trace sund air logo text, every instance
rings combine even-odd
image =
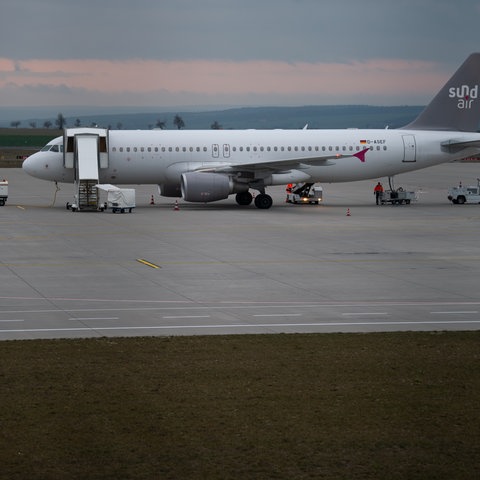
[[[470,87],[467,85],[463,85],[459,87],[453,87],[449,88],[449,98],[454,98],[458,99],[457,108],[462,109],[471,109],[473,101],[478,98],[479,90],[479,86]]]

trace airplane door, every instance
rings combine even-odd
[[[219,145],[217,144],[212,144],[212,157],[215,158],[219,158]]]
[[[404,157],[403,161],[406,162],[415,162],[416,160],[416,147],[415,136],[413,135],[403,135],[402,138],[403,138],[404,148]]]
[[[223,157],[225,158],[229,158],[230,156],[230,145],[228,144],[224,144],[223,147]]]

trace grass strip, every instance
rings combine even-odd
[[[131,338],[64,340],[7,341],[1,343],[0,391],[1,405],[1,479],[229,479],[248,478],[277,479],[426,479],[475,479],[480,461],[480,332],[439,332],[433,333],[331,334]]]

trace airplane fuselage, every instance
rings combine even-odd
[[[263,169],[256,169],[256,175],[262,177],[265,185],[277,185],[295,182],[344,182],[390,176],[469,156],[479,151],[475,148],[465,149],[455,153],[442,146],[442,142],[455,138],[461,140],[463,135],[471,141],[472,134],[444,131],[347,129],[349,130],[220,130],[171,131],[155,130],[110,130],[108,137],[108,167],[99,169],[99,181],[103,183],[126,184],[180,184],[181,173],[225,168],[226,172],[236,165],[266,165]],[[52,155],[52,151],[42,151],[27,159],[24,166],[25,170],[35,176],[46,180],[70,183],[74,181],[74,169],[64,167],[62,149],[58,149],[57,156]],[[282,169],[272,167],[277,159],[283,162],[290,160],[291,165]],[[353,155],[366,149],[364,160]],[[63,137],[59,137],[50,143],[63,144]],[[40,161],[43,155],[46,162]]]

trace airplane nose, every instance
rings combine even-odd
[[[51,180],[47,174],[50,170],[50,163],[42,152],[38,152],[25,159],[22,165],[23,171],[32,176],[37,178]]]
[[[34,158],[32,158],[36,155],[34,154],[28,157],[23,161],[22,168],[26,173],[32,176],[35,176],[35,169],[36,171],[35,164],[37,163]]]

